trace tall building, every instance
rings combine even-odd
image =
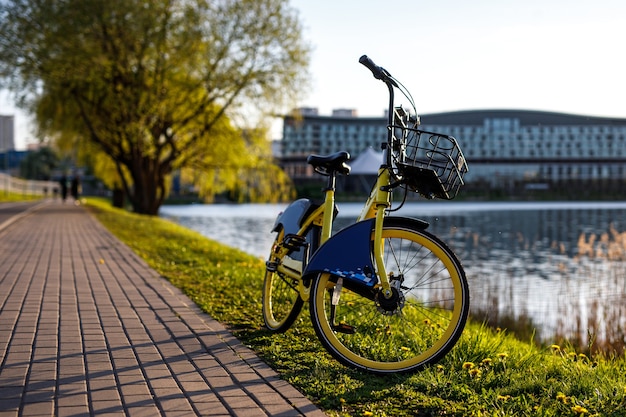
[[[466,182],[475,181],[487,182],[495,187],[514,182],[536,183],[570,180],[626,179],[626,119],[596,117],[539,111],[519,110],[473,110],[421,115],[420,129],[453,136],[457,139],[464,153],[470,169],[466,177]],[[346,117],[344,112],[341,117],[303,114],[300,118],[284,117],[282,153],[285,170],[295,179],[314,175],[304,161],[309,153],[324,154],[346,149],[355,158],[370,147],[379,150],[380,144],[386,140],[386,117],[372,118]]]
[[[0,115],[0,152],[4,152],[15,149],[14,134],[14,116],[10,115]]]

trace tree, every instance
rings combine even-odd
[[[110,161],[99,165],[114,167],[116,177],[137,213],[156,214],[167,193],[169,176],[180,169],[198,183],[205,194],[226,189],[252,198],[275,199],[288,188],[288,178],[274,164],[268,151],[269,142],[257,140],[267,133],[266,115],[280,113],[305,83],[310,48],[302,39],[299,17],[286,0],[66,0],[62,1],[6,0],[0,7],[0,78],[15,94],[18,102],[35,114],[41,132],[61,146],[70,147]]]
[[[60,163],[60,158],[50,147],[43,147],[36,151],[29,152],[21,162],[19,168],[20,176],[26,179],[41,180],[51,180],[52,172]]]

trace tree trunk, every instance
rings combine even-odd
[[[132,171],[133,181],[133,186],[129,197],[135,213],[150,215],[157,215],[161,204],[162,204],[165,191],[163,187],[165,177],[167,173],[154,168],[157,164],[156,161],[151,160],[147,157],[142,157],[137,161],[135,166],[139,168]]]
[[[120,208],[124,208],[125,194],[124,190],[120,189],[120,188],[113,189],[112,202],[113,207]]]

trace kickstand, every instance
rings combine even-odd
[[[331,303],[330,308],[330,321],[331,327],[335,332],[347,334],[354,334],[355,332],[354,327],[344,323],[336,324],[335,325],[336,309],[336,305]],[[334,289],[330,289],[329,292],[332,299]]]

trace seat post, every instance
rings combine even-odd
[[[323,243],[330,238],[332,231],[332,224],[334,216],[335,202],[336,173],[333,169],[328,173],[327,186],[323,191],[325,196],[324,201],[324,212],[322,224],[321,243]]]
[[[326,188],[322,191],[333,191],[333,193],[336,189],[336,171],[333,170],[328,173],[327,183]]]

